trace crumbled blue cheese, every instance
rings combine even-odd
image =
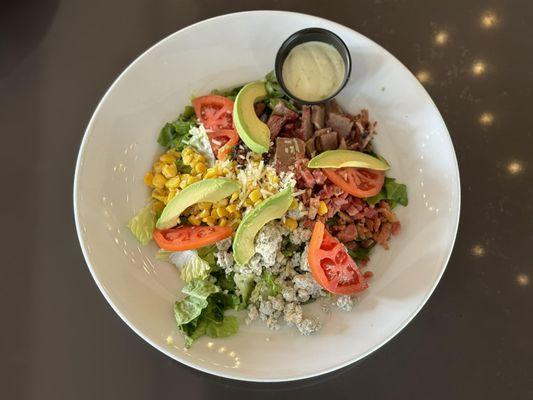
[[[291,232],[289,238],[291,242],[298,245],[304,243],[308,243],[312,235],[312,231],[309,229],[305,228],[302,226],[298,226],[295,230]]]
[[[262,228],[257,234],[255,242],[255,250],[257,254],[260,254],[263,260],[263,264],[267,267],[273,266],[276,261],[276,257],[281,246],[283,229],[279,223],[269,223]]]
[[[205,157],[210,167],[215,164],[215,156],[211,147],[209,139],[206,131],[203,125],[198,126],[200,127],[192,127],[189,132],[190,138],[188,144],[193,147]]]
[[[354,299],[350,296],[346,295],[342,295],[337,298],[336,305],[339,309],[343,310],[348,312],[352,310],[354,303]]]
[[[245,320],[245,322],[247,325],[249,324],[258,318],[259,314],[257,307],[254,305],[249,305],[248,308],[248,314]]]
[[[216,243],[216,246],[219,251],[228,251],[231,247],[232,243],[232,239],[231,237],[222,240]]]
[[[302,335],[307,336],[317,331],[321,328],[321,324],[320,323],[317,319],[306,318],[296,325],[299,331]]]
[[[231,253],[226,250],[221,250],[216,253],[217,263],[217,265],[225,270],[227,271],[225,272],[230,272],[234,266],[234,262],[233,253]]]
[[[300,258],[300,262],[299,266],[301,271],[310,271],[310,269],[308,261],[308,246],[307,244],[304,250],[301,254]]]
[[[295,303],[286,303],[284,310],[283,309],[284,315],[284,319],[288,326],[292,326],[301,323],[303,316],[303,311],[301,306]]]
[[[313,276],[309,272],[304,274],[299,274],[293,277],[294,288],[298,290],[298,292],[302,291],[306,291],[311,298],[316,298],[322,295],[323,291],[321,286],[314,280]]]

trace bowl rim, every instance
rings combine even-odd
[[[321,21],[334,28],[350,30],[354,34],[368,41],[374,46],[384,51],[386,55],[396,61],[400,67],[414,77],[413,73],[399,60],[387,50],[369,38],[351,28],[328,19],[308,14],[288,11],[274,10],[255,10],[223,14],[196,22],[166,36],[148,48],[137,57],[119,74],[100,99],[89,121],[80,144],[75,168],[73,190],[73,209],[76,231],[85,262],[90,273],[100,291],[108,303],[125,324],[147,343],[167,356],[189,367],[207,374],[239,381],[258,382],[286,382],[307,379],[330,373],[346,367],[364,359],[394,338],[408,325],[421,310],[435,290],[447,267],[456,241],[461,211],[461,196],[460,173],[454,146],[446,125],[438,108],[422,84],[415,78],[419,88],[423,91],[425,98],[437,111],[439,119],[452,152],[455,169],[453,173],[456,179],[457,203],[457,213],[453,217],[453,235],[446,259],[441,270],[429,290],[408,318],[386,338],[356,358],[327,368],[309,373],[295,374],[287,378],[259,378],[211,370],[195,363],[184,357],[178,356],[154,342],[136,327],[121,311],[112,299],[99,279],[90,261],[88,250],[83,239],[83,231],[80,224],[78,190],[83,159],[95,120],[106,99],[125,74],[148,53],[175,35],[193,28],[208,21],[226,18],[230,16],[260,14],[271,14],[297,16],[314,19],[314,22]]]

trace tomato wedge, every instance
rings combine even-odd
[[[353,259],[349,256],[345,247],[325,229],[324,224],[318,220],[315,224],[309,246],[308,260],[312,274],[315,279],[323,288],[332,293],[348,295],[365,290],[368,286],[366,280]]]
[[[217,95],[208,95],[194,98],[192,102],[195,112],[197,118],[204,126],[207,130],[228,129],[233,129],[233,123],[232,115],[234,102],[233,101],[225,97]]]
[[[371,197],[379,193],[384,183],[385,173],[382,171],[360,168],[344,168],[332,169],[328,168],[322,170],[329,180],[344,191],[354,196],[362,198]]]
[[[190,250],[203,247],[215,243],[228,237],[233,233],[232,229],[228,227],[214,226],[180,226],[180,227],[164,230],[155,230],[153,234],[154,239],[161,249],[172,251],[179,251]]]
[[[208,135],[210,141],[211,147],[214,153],[218,160],[224,161],[228,156],[232,149],[239,141],[239,137],[236,131],[232,129],[221,129],[213,132],[209,132]]]

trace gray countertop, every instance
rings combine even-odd
[[[142,399],[265,398],[269,397],[319,399],[330,397],[377,399],[533,399],[533,263],[530,251],[533,246],[533,129],[529,120],[533,99],[533,3],[524,1],[291,1],[238,1],[44,1],[3,1],[0,6],[0,124],[2,135],[0,174],[3,182],[1,239],[3,254],[0,311],[3,321],[0,333],[0,397],[4,399]],[[211,16],[253,8],[293,10],[321,16],[349,26],[381,44],[410,68],[426,86],[448,125],[459,160],[462,182],[462,216],[454,252],[442,281],[420,314],[392,341],[360,363],[323,377],[289,384],[246,384],[213,377],[176,363],[148,345],[121,321],[99,292],[86,267],[75,232],[72,208],[72,189],[75,160],[84,129],[101,96],[119,73],[145,49],[174,31]]]

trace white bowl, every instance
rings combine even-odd
[[[283,381],[305,378],[329,372],[359,360],[379,348],[405,327],[426,302],[443,273],[453,247],[459,219],[460,189],[457,161],[447,129],[436,107],[422,86],[400,62],[374,42],[346,27],[317,17],[285,12],[256,11],[226,15],[200,22],[173,34],[146,51],[123,72],[101,100],[87,128],[80,150],[75,174],[74,203],[77,232],[87,264],[102,293],[120,317],[139,335],[154,347],[176,360],[203,371],[229,378],[254,381]],[[325,325],[318,335],[303,338],[293,329],[270,331],[259,324],[247,326],[243,322],[238,335],[225,339],[202,338],[188,350],[183,349],[183,341],[174,323],[172,306],[182,286],[176,270],[169,264],[155,260],[156,245],[140,246],[125,227],[128,220],[145,202],[149,194],[141,179],[161,149],[155,141],[162,125],[179,114],[191,96],[261,78],[272,69],[276,52],[284,39],[297,30],[312,26],[322,27],[336,32],[348,45],[353,62],[352,79],[337,99],[351,113],[368,107],[371,118],[378,120],[377,147],[393,166],[390,174],[408,185],[409,207],[398,207],[398,215],[402,222],[402,234],[392,239],[390,250],[376,249],[369,267],[376,275],[352,312],[333,312],[329,317],[314,309]]]

